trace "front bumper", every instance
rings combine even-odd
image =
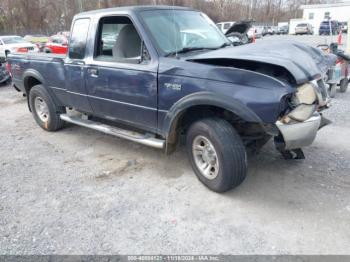
[[[280,121],[276,121],[276,125],[280,132],[283,138],[284,146],[283,144],[284,150],[289,150],[298,149],[307,146],[311,145],[315,139],[317,132],[321,126],[321,116],[319,113],[315,113],[312,117],[303,122],[297,122],[285,124]]]

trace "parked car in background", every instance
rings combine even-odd
[[[340,31],[341,29],[343,33],[347,33],[348,31],[348,22],[340,22],[339,25],[340,27]]]
[[[27,41],[23,38],[19,36],[0,36],[0,57],[7,57],[8,54],[16,52],[20,49],[24,50],[27,52],[39,52],[39,48],[34,44],[31,43]]]
[[[297,25],[295,29],[295,34],[298,35],[306,34],[311,35],[313,34],[313,29],[311,24],[307,23],[301,23]]]
[[[254,41],[254,38],[258,38],[261,37],[261,34],[257,34],[257,32],[256,28],[252,25],[253,21],[247,20],[249,21],[242,21],[234,23],[226,32],[225,34],[233,43],[237,45],[250,43]],[[237,43],[237,39],[239,40]]]
[[[264,26],[254,26],[255,30],[256,38],[260,38],[264,36],[265,34],[264,35],[265,31]]]
[[[338,22],[334,20],[329,20],[321,22],[319,30],[319,35],[328,35],[332,34],[333,35],[337,35],[341,29]]]
[[[10,82],[11,80],[11,76],[7,69],[5,64],[6,62],[6,58],[4,57],[0,57],[0,85],[4,85]]]
[[[228,39],[235,45],[243,45],[248,43],[252,41],[254,37],[254,30],[256,29],[252,29],[252,25],[250,21],[242,21],[240,22],[234,23],[226,32],[225,34]]]
[[[44,52],[47,53],[62,54],[66,54],[68,50],[68,45],[69,39],[63,34],[59,34],[61,35],[55,35],[50,37],[44,48]]]
[[[266,34],[270,35],[274,35],[274,31],[273,27],[269,26],[267,26],[266,29]]]
[[[289,27],[290,26],[286,25],[281,27],[278,29],[278,34],[280,34],[284,35],[289,33]]]
[[[256,26],[252,25],[253,26],[249,29],[248,34],[248,36],[252,43],[252,41],[255,36],[255,39],[258,39],[262,37],[262,33],[260,29],[259,31],[258,28]]]
[[[49,37],[44,35],[36,34],[38,35],[28,35],[24,36],[24,39],[29,42],[33,44],[37,45],[37,46],[41,52],[44,48],[46,43],[48,42]]]
[[[229,28],[230,30],[230,26],[231,27],[236,23],[233,21],[230,21],[226,22],[221,22],[216,24],[219,29],[225,34],[228,30]]]
[[[278,34],[278,27],[277,26],[273,26],[271,27],[273,34]]]

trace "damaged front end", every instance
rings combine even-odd
[[[279,132],[278,136],[275,136],[275,143],[276,147],[286,159],[304,159],[304,155],[301,149],[303,147],[311,145],[315,139],[318,130],[331,122],[323,117],[321,112],[325,109],[329,107],[329,99],[324,82],[320,79],[309,82],[298,87],[296,92],[291,96],[287,98],[287,107],[285,111],[276,123],[276,127],[278,128]]]

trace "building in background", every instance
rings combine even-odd
[[[302,5],[301,8],[303,11],[303,18],[297,21],[300,22],[305,22],[311,24],[313,27],[315,34],[318,34],[319,29],[321,22],[329,19],[333,20],[337,20],[339,22],[345,22],[349,21],[350,17],[350,1],[340,1],[342,2],[327,4],[322,4]],[[293,34],[294,27],[290,24],[290,34]]]

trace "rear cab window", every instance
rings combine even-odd
[[[69,58],[74,59],[80,59],[80,60],[85,58],[87,39],[88,34],[89,30],[90,20],[89,18],[82,18],[74,21],[74,24],[72,30],[69,46]]]

